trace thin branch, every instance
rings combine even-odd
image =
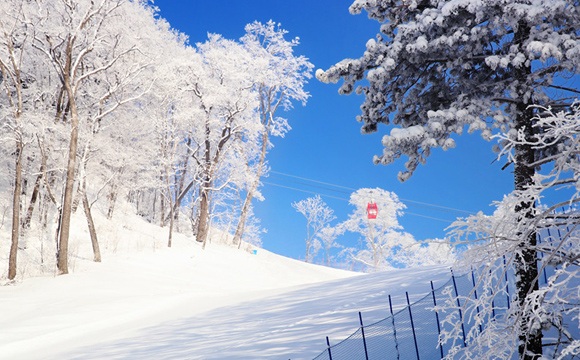
[[[552,84],[547,86],[553,88],[563,90],[570,92],[577,93],[575,94],[580,94],[580,90],[576,89]]]

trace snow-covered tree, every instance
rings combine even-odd
[[[66,176],[60,223],[57,266],[60,274],[68,274],[68,247],[75,178],[80,122],[83,110],[83,98],[91,79],[95,81],[99,74],[111,68],[119,58],[134,49],[128,48],[117,49],[113,52],[109,51],[114,44],[119,44],[118,34],[107,32],[106,24],[122,4],[123,0],[103,0],[98,2],[82,3],[65,0],[61,2],[39,2],[37,10],[43,14],[41,23],[35,24],[34,47],[45,55],[60,80],[64,96],[59,99],[70,116],[70,132],[66,170]]]
[[[232,149],[232,144],[245,138],[254,138],[261,127],[255,113],[258,104],[256,93],[252,90],[253,84],[252,76],[254,63],[252,55],[238,43],[212,33],[205,43],[197,44],[195,57],[191,58],[194,62],[190,73],[183,74],[190,80],[186,90],[194,97],[201,114],[199,117],[194,118],[191,131],[192,146],[195,150],[192,154],[199,171],[196,177],[199,184],[199,201],[197,241],[206,242],[209,229],[211,193],[227,184],[227,179],[225,183],[217,184],[216,179],[224,158]]]
[[[312,262],[317,253],[320,249],[322,245],[317,238],[322,230],[330,224],[335,219],[334,212],[321,198],[318,194],[316,196],[292,203],[292,207],[293,207],[306,218],[306,234],[305,243],[306,247],[305,252],[305,262]]]
[[[343,229],[339,227],[335,227],[327,225],[318,232],[317,237],[321,243],[321,247],[324,252],[324,264],[327,266],[331,266],[332,261],[333,257],[331,253],[332,249],[337,248],[343,248],[340,244],[336,242],[336,239],[343,233]]]
[[[155,75],[155,70],[159,75],[167,72],[159,71],[165,68],[161,64],[167,61],[159,55],[168,54],[166,49],[177,42],[172,33],[162,26],[164,24],[155,19],[153,9],[138,2],[122,2],[112,18],[125,19],[125,22],[107,21],[104,33],[118,40],[103,49],[105,52],[122,54],[102,71],[93,75],[98,80],[87,84],[83,96],[82,119],[78,141],[81,146],[78,176],[78,195],[81,200],[86,217],[94,253],[95,261],[100,261],[99,247],[91,208],[94,201],[89,201],[88,194],[91,179],[87,176],[88,166],[99,167],[112,162],[119,158],[119,153],[103,151],[105,147],[111,146],[110,139],[123,140],[118,144],[125,148],[132,147],[134,151],[139,150],[142,155],[134,163],[141,163],[147,152],[148,137],[144,134],[153,130],[152,122],[149,118],[139,119],[132,115],[142,103],[135,103],[151,90],[155,82],[161,82]],[[137,134],[134,128],[139,128],[142,138],[139,142],[132,141]],[[113,173],[112,178],[100,179],[106,183],[119,181],[113,177],[119,173]],[[148,33],[147,40],[135,34]],[[130,128],[124,127],[121,122],[129,122]],[[98,136],[103,131],[109,136]],[[126,156],[127,150],[122,152]]]
[[[402,231],[402,227],[397,218],[402,215],[405,206],[394,193],[378,188],[362,188],[351,194],[349,202],[354,208],[348,219],[337,226],[344,231],[360,234],[364,248],[353,252],[353,258],[369,271],[377,271],[400,266],[404,264],[401,256],[408,248],[416,243],[412,235]],[[375,219],[369,218],[367,211],[369,203],[375,203],[379,211]]]
[[[37,146],[43,143],[45,137],[44,132],[48,127],[52,130],[51,135],[57,140],[60,136],[62,128],[57,124],[46,120],[51,117],[54,87],[50,84],[50,78],[54,75],[49,68],[44,71],[46,64],[44,57],[40,56],[32,46],[35,29],[34,25],[39,22],[39,14],[35,12],[36,8],[29,2],[7,1],[0,4],[0,12],[3,16],[0,22],[0,117],[2,121],[0,128],[0,151],[12,164],[8,165],[4,179],[12,188],[12,224],[11,233],[12,237],[8,276],[12,280],[16,274],[18,248],[27,248],[25,232],[30,226],[33,212],[41,197],[40,193],[43,183],[48,184],[46,157],[41,155]],[[58,157],[58,150],[52,156]],[[58,171],[56,167],[51,168]]]
[[[14,139],[16,134],[27,143],[25,162],[17,163],[11,170],[20,180],[15,184],[22,184],[21,199],[13,209],[25,213],[20,222],[25,230],[30,228],[35,207],[45,197],[59,213],[57,222],[58,266],[60,273],[67,273],[68,230],[70,226],[70,214],[82,201],[93,243],[97,245],[90,207],[97,200],[105,185],[117,190],[123,173],[141,182],[148,177],[136,174],[137,169],[151,169],[152,156],[144,156],[154,139],[144,136],[153,133],[148,117],[139,118],[134,114],[144,109],[145,101],[138,104],[134,101],[150,90],[153,84],[172,80],[165,69],[173,49],[181,47],[183,40],[161,19],[156,18],[155,9],[146,2],[121,0],[103,0],[84,3],[64,1],[8,2],[2,3],[2,39],[0,53],[2,64],[2,85],[4,89],[0,104],[3,119],[2,138],[2,151],[6,152],[6,139]],[[18,119],[14,115],[19,102],[23,105]],[[26,205],[29,190],[27,184],[33,184],[30,200]],[[17,62],[10,61],[10,46]],[[108,198],[116,199],[115,191],[111,190]],[[23,91],[19,91],[10,84],[19,84]],[[175,89],[170,89],[164,95],[173,93]],[[127,168],[128,163],[135,165],[132,169]],[[13,133],[7,137],[8,128]]]
[[[254,86],[258,93],[259,99],[259,106],[258,113],[262,127],[259,139],[261,146],[259,155],[252,167],[255,172],[254,178],[250,180],[234,237],[234,242],[239,242],[244,233],[246,220],[251,203],[258,189],[261,178],[265,172],[267,150],[271,146],[270,137],[275,136],[283,137],[290,128],[287,120],[277,115],[279,109],[288,110],[292,108],[293,101],[298,101],[305,105],[309,94],[303,89],[307,81],[311,76],[312,64],[303,56],[294,55],[294,49],[299,43],[299,39],[295,38],[289,41],[284,38],[288,32],[272,21],[263,24],[257,21],[246,26],[246,34],[241,40],[244,47],[254,56],[255,62]]]
[[[16,277],[17,263],[17,253],[20,235],[21,198],[23,177],[24,148],[27,141],[25,131],[25,105],[26,100],[24,92],[30,79],[26,79],[27,74],[23,66],[27,66],[26,62],[30,52],[31,33],[22,25],[27,21],[22,3],[8,1],[0,4],[0,13],[2,17],[0,21],[0,83],[2,87],[2,95],[0,99],[0,117],[3,126],[12,140],[15,163],[14,168],[14,185],[12,193],[12,216],[11,243],[9,261],[8,279],[12,280]]]
[[[510,159],[514,156],[515,146],[525,144],[541,149],[556,146],[558,150],[550,157],[540,161],[547,171],[535,174],[532,186],[520,191],[515,191],[496,204],[497,210],[490,216],[479,214],[456,221],[453,230],[454,239],[471,247],[465,252],[461,265],[479,267],[479,280],[484,290],[479,298],[465,298],[463,308],[469,311],[480,309],[479,321],[493,318],[493,308],[489,306],[502,289],[498,286],[507,271],[514,266],[521,251],[521,239],[531,232],[538,232],[540,240],[534,248],[539,255],[541,265],[539,278],[546,282],[527,294],[523,302],[523,307],[511,307],[503,318],[486,322],[483,333],[470,333],[471,344],[462,354],[462,358],[486,358],[511,357],[511,352],[518,344],[518,332],[505,331],[512,328],[541,329],[554,359],[580,355],[580,335],[577,330],[580,326],[580,295],[577,290],[580,283],[580,233],[578,227],[579,212],[576,204],[579,200],[580,161],[577,154],[580,149],[580,107],[575,104],[570,112],[554,112],[548,109],[540,109],[540,114],[534,118],[534,127],[543,129],[529,140],[514,132],[496,136],[503,142],[502,152]],[[522,197],[538,204],[532,217],[521,219],[516,209]],[[550,193],[568,194],[561,197],[561,202],[550,202]],[[459,334],[451,332],[445,335],[445,340],[451,340]],[[506,267],[497,265],[502,258],[506,258]],[[531,316],[522,315],[523,311],[529,312]],[[504,337],[498,338],[497,333],[502,333]]]
[[[391,0],[357,0],[349,7],[352,14],[367,10],[369,17],[380,21],[380,34],[367,42],[364,54],[360,59],[346,59],[325,71],[317,70],[317,78],[326,82],[344,81],[339,92],[351,93],[359,81],[356,92],[365,96],[358,120],[363,123],[363,132],[376,132],[380,123],[395,126],[383,139],[384,152],[374,159],[376,163],[389,164],[403,156],[408,157],[404,172],[399,173],[399,179],[407,180],[420,164],[425,163],[433,148],[447,149],[454,146],[453,134],[478,131],[489,140],[495,131],[518,134],[522,141],[514,145],[512,162],[514,169],[514,187],[518,195],[533,186],[537,166],[554,154],[556,146],[534,148],[531,144],[535,136],[544,130],[534,126],[535,105],[556,108],[570,106],[569,98],[580,91],[565,80],[577,73],[580,65],[580,2],[573,0],[523,1]],[[516,234],[519,241],[515,259],[517,296],[521,310],[522,326],[518,329],[520,358],[535,359],[542,355],[542,333],[540,328],[526,326],[533,315],[526,306],[526,298],[537,289],[536,231],[522,231]],[[521,197],[514,204],[517,217],[514,227],[535,216],[534,204],[530,198]]]

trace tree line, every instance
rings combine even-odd
[[[252,200],[260,197],[260,180],[268,171],[266,156],[273,137],[282,137],[290,128],[288,121],[279,114],[296,103],[305,104],[309,96],[303,87],[311,76],[312,65],[306,57],[294,54],[298,39],[286,39],[287,32],[274,22],[248,24],[241,39],[231,40],[212,33],[204,43],[190,44],[186,35],[174,30],[153,5],[145,1],[115,0],[76,1],[68,0],[6,1],[0,3],[0,147],[5,175],[0,178],[2,201],[9,202],[11,238],[7,279],[15,279],[18,266],[18,250],[29,229],[36,228],[48,234],[59,275],[68,273],[69,242],[72,213],[81,207],[89,229],[95,261],[102,260],[93,212],[96,203],[113,219],[119,199],[129,201],[137,213],[149,220],[168,227],[168,247],[179,216],[187,215],[197,242],[206,243],[211,223],[219,224],[235,234],[234,242],[239,245],[244,238],[255,238],[259,230],[252,212]]]
[[[328,266],[345,267],[351,270],[370,272],[439,264],[451,264],[458,259],[453,245],[443,239],[418,240],[411,234],[405,231],[399,221],[399,217],[403,215],[406,207],[395,193],[379,188],[361,188],[351,194],[349,202],[353,209],[346,219],[338,221],[332,209],[317,195],[292,203],[293,208],[306,218],[305,255],[303,259],[307,262],[320,262]],[[358,245],[346,246],[337,239],[347,233],[358,236]],[[374,214],[369,213],[371,205],[375,210]]]

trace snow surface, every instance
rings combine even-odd
[[[166,231],[137,219],[127,218],[121,228],[108,224],[103,242],[103,264],[90,262],[90,247],[80,246],[74,260],[74,273],[63,276],[46,276],[26,278],[13,285],[0,286],[0,359],[258,359],[311,359],[325,349],[325,335],[335,344],[358,328],[358,311],[362,311],[367,324],[388,316],[388,294],[392,295],[395,308],[401,308],[405,305],[404,292],[408,291],[414,301],[429,291],[429,280],[442,285],[450,276],[444,267],[430,267],[411,270],[401,270],[365,275],[308,264],[258,249],[257,254],[216,243],[209,244],[204,250],[190,238],[176,233],[173,248],[165,248]],[[78,229],[73,239],[82,240],[86,235]]]

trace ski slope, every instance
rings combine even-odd
[[[428,292],[431,280],[438,284],[448,280],[449,272],[443,267],[433,267],[377,273],[365,275],[308,264],[259,249],[256,254],[212,242],[204,250],[189,237],[177,234],[172,248],[165,248],[166,231],[135,218],[127,218],[121,227],[110,223],[103,237],[104,259],[100,264],[90,262],[90,247],[80,246],[74,260],[74,273],[64,276],[26,277],[16,284],[0,286],[0,307],[3,313],[0,317],[0,359],[300,359],[311,359],[324,349],[326,335],[336,342],[352,333],[358,326],[358,311],[362,311],[366,324],[388,316],[388,293],[392,296],[395,307],[400,308],[405,304],[405,291],[409,292],[412,301]],[[73,238],[88,242],[80,228]]]

